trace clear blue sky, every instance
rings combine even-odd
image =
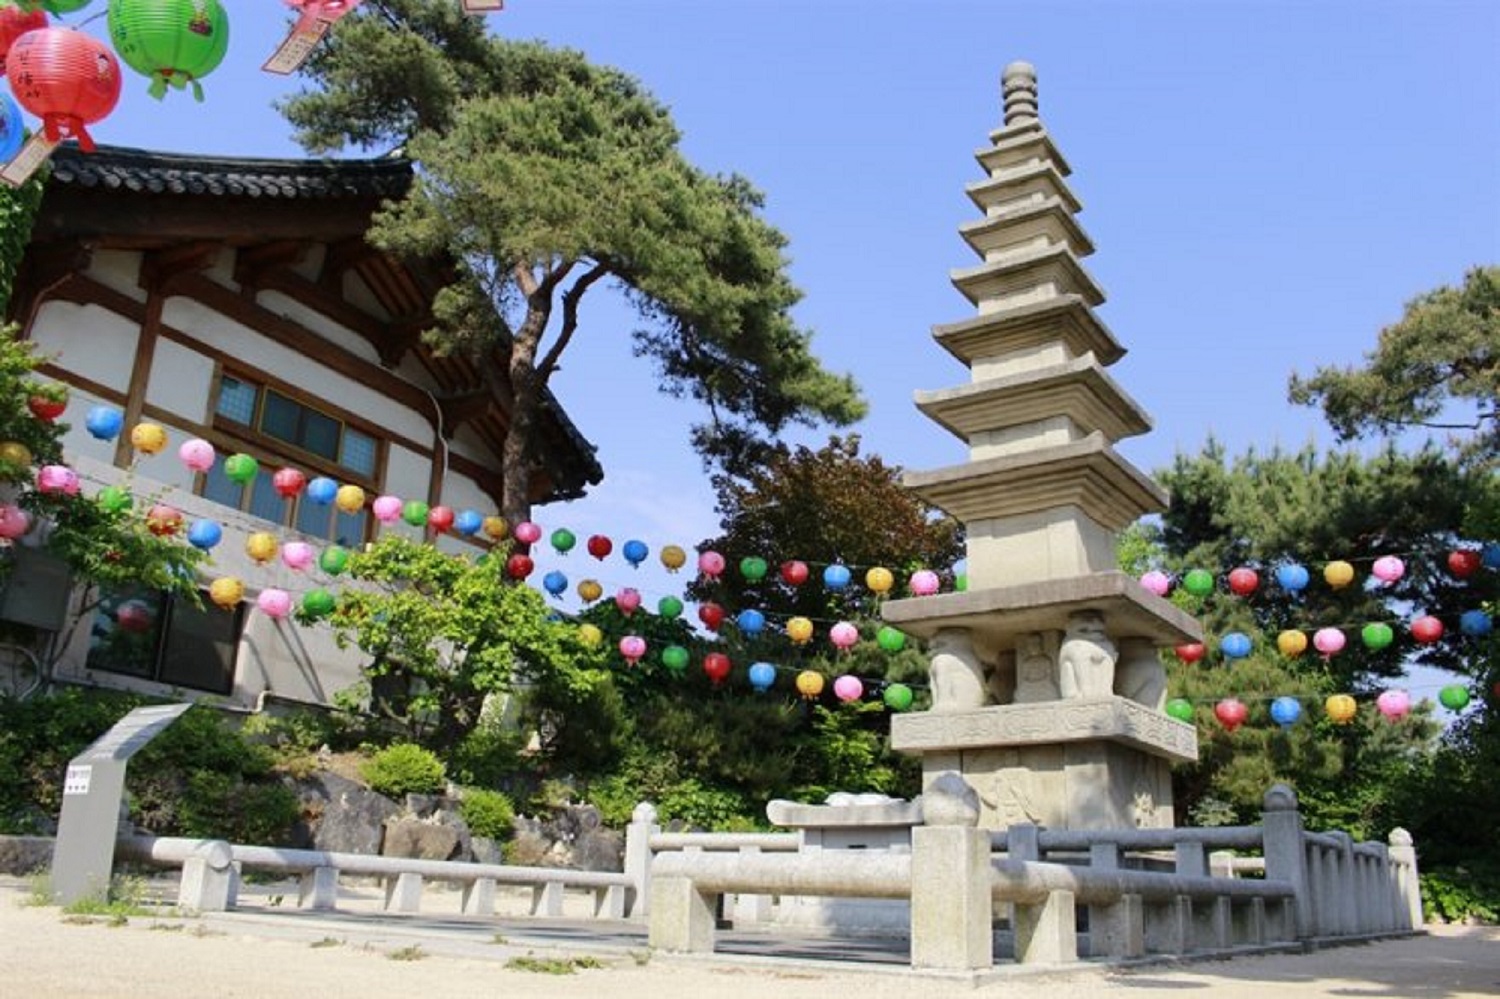
[[[1086,206],[1079,219],[1099,249],[1085,264],[1110,296],[1100,315],[1130,352],[1111,372],[1156,420],[1156,430],[1121,449],[1149,471],[1216,434],[1232,450],[1330,441],[1318,413],[1285,404],[1287,375],[1326,363],[1355,363],[1410,297],[1500,258],[1500,6],[1492,0],[1177,2],[745,0],[734,4],[681,0],[513,0],[488,22],[493,32],[573,47],[637,76],[676,113],[690,158],[709,170],[742,172],[767,193],[769,217],[790,236],[794,277],[807,294],[798,311],[827,367],[855,374],[872,406],[859,428],[868,449],[912,469],[961,461],[963,447],[912,407],[911,392],[961,384],[968,372],[930,340],[929,327],[973,314],[947,272],[976,261],[955,230],[977,214],[962,188],[983,174],[970,156],[1000,122],[999,75],[1005,62],[1026,58],[1039,68],[1041,117],[1074,169],[1070,185]],[[711,492],[685,437],[694,409],[656,395],[648,366],[628,356],[629,316],[598,300],[553,389],[586,435],[597,443],[608,480],[589,501],[537,511],[539,523],[690,547],[717,529]],[[283,31],[281,16],[265,0],[228,0],[234,34],[226,63],[205,81],[205,105],[176,92],[158,105],[132,76],[119,112],[93,129],[98,141],[190,152],[296,155],[287,127],[268,102],[297,84],[258,72]],[[608,588],[633,582],[653,601],[668,584],[614,562],[597,573]],[[564,567],[575,580],[596,563],[576,551]]]

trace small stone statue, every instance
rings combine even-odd
[[[1105,631],[1102,615],[1095,611],[1083,611],[1071,614],[1059,652],[1059,688],[1062,699],[1108,697],[1113,693],[1115,665],[1118,653]]]
[[[931,826],[948,825],[976,827],[980,814],[979,798],[976,791],[956,772],[946,771],[936,776],[926,787],[921,797],[923,823]]]
[[[1049,633],[1038,632],[1021,635],[1015,654],[1016,662],[1016,678],[1013,703],[1032,703],[1055,700],[1059,697],[1056,673],[1057,638],[1055,632]]]
[[[988,690],[982,665],[974,651],[968,631],[964,629],[946,628],[938,630],[931,643],[930,678],[934,711],[959,711],[984,707],[988,702]]]
[[[1125,638],[1120,643],[1120,658],[1115,670],[1114,691],[1118,695],[1138,702],[1156,711],[1162,711],[1166,700],[1167,676],[1154,644],[1145,638]]]

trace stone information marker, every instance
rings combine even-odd
[[[981,828],[1002,828],[1023,821],[1061,830],[1174,825],[1169,764],[1197,758],[1196,730],[1163,714],[1167,677],[1156,650],[1202,638],[1198,622],[1117,569],[1116,533],[1142,516],[1165,509],[1166,494],[1112,448],[1116,440],[1149,431],[1150,419],[1105,371],[1125,350],[1093,313],[1105,296],[1079,263],[1094,247],[1073,216],[1082,207],[1063,180],[1071,171],[1038,118],[1035,69],[1015,62],[1003,74],[1004,124],[976,156],[989,175],[966,190],[985,215],[959,229],[982,263],[952,272],[953,283],[978,310],[974,318],[933,328],[934,339],[971,371],[968,385],[915,395],[918,409],[969,444],[969,461],[956,466],[907,474],[904,484],[966,525],[968,590],[886,602],[885,620],[930,642],[932,709],[892,718],[893,747],[923,757],[924,788],[945,771],[957,771],[979,793]]]

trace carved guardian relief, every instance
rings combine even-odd
[[[989,691],[983,667],[974,649],[970,635],[966,629],[944,628],[937,632],[930,643],[929,677],[932,694],[932,710],[938,712],[969,710],[982,707],[989,703]]]
[[[1115,669],[1114,692],[1120,696],[1133,700],[1155,711],[1162,711],[1166,700],[1167,686],[1167,675],[1154,643],[1142,638],[1127,638],[1120,641],[1120,657]]]
[[[1058,680],[1060,696],[1065,699],[1112,696],[1114,688],[1115,669],[1118,653],[1105,631],[1102,615],[1095,611],[1080,611],[1070,615],[1058,655],[1059,675]]]
[[[1057,678],[1057,663],[1059,636],[1056,631],[1030,633],[1020,637],[1015,653],[1015,672],[1014,703],[1033,703],[1055,700],[1059,697]]]

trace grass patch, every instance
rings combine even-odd
[[[596,969],[605,967],[600,961],[593,957],[553,958],[540,958],[528,955],[511,958],[505,965],[507,969],[554,975],[574,974],[578,969]]]
[[[314,949],[337,947],[344,945],[343,939],[327,936],[318,940],[311,942],[309,946]]]
[[[147,930],[165,932],[179,932],[185,929],[185,924],[181,923],[174,923],[152,922],[147,926]]]
[[[396,961],[415,961],[423,959],[429,955],[419,946],[415,944],[388,952],[386,956],[390,959]]]
[[[105,895],[90,895],[75,900],[62,908],[64,915],[79,916],[106,917],[111,920],[111,925],[121,925],[131,916],[160,915],[160,910],[146,906],[147,894],[145,880],[138,877],[115,877]]]

